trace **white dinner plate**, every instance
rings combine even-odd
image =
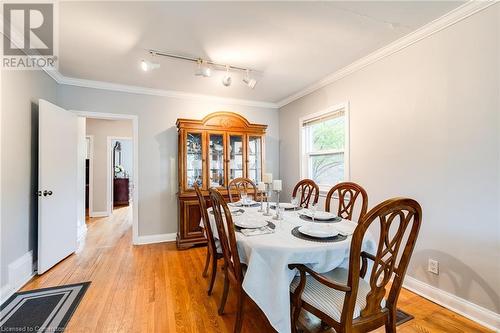
[[[237,226],[241,228],[249,229],[260,228],[266,226],[268,223],[264,220],[258,220],[252,219],[240,218],[236,220],[235,219],[234,224]]]
[[[308,224],[302,226],[298,229],[301,233],[312,237],[319,238],[324,238],[337,236],[339,233],[333,225],[329,224],[312,223],[308,223]]]
[[[334,219],[337,216],[334,214],[329,212],[317,211],[314,216],[314,219],[319,220],[325,221]],[[313,218],[313,215],[311,211],[309,210],[304,210],[301,214],[311,218]]]
[[[241,200],[233,203],[229,203],[230,206],[236,207],[247,206],[251,206],[257,203],[256,201],[252,200],[247,200],[244,204]]]
[[[280,207],[281,208],[288,209],[292,209],[296,207],[290,203],[286,202],[281,202],[279,203]]]

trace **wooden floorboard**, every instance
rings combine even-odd
[[[22,290],[28,290],[87,281],[91,281],[91,285],[68,325],[66,332],[164,332],[173,333],[212,332],[232,332],[235,319],[235,295],[230,292],[225,315],[219,316],[216,311],[222,292],[222,281],[220,271],[212,296],[207,296],[206,291],[208,281],[201,276],[206,250],[202,248],[178,251],[174,243],[166,243],[136,246],[131,245],[131,208],[119,208],[108,218],[93,218],[88,221],[88,230],[85,241],[78,251],[41,276],[34,277]],[[492,332],[467,319],[406,290],[402,290],[398,307],[413,315],[414,319],[398,327],[398,332],[407,333],[450,332],[462,333],[477,332]],[[242,331],[256,333],[275,332],[267,321],[265,316],[252,301],[247,300]],[[302,322],[307,323],[311,332],[320,332],[319,323],[313,317],[303,316]],[[374,332],[384,332],[382,328]]]

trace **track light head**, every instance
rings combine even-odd
[[[244,78],[243,77],[243,81],[249,88],[254,89],[257,83],[257,80],[250,77],[249,72],[249,70],[246,70],[246,74]]]
[[[197,68],[195,72],[196,77],[197,76],[210,77],[211,75],[211,69],[202,59],[198,59],[197,62]]]
[[[223,75],[222,83],[224,86],[229,87],[231,85],[232,81],[232,79],[229,72],[230,66],[226,65],[226,72],[224,76]]]
[[[155,63],[147,60],[142,60],[141,63],[141,69],[144,71],[148,71],[159,68],[160,66],[160,64],[159,63]]]

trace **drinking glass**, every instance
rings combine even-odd
[[[284,215],[285,209],[281,207],[280,207],[278,211],[279,217],[275,224],[280,232],[284,232],[286,231],[285,224],[284,225],[285,221]]]
[[[294,211],[295,212],[298,205],[298,198],[294,196],[292,196],[291,199],[291,204],[293,205]]]
[[[240,194],[240,198],[243,205],[245,205],[247,202],[247,198],[248,196],[246,192],[245,191],[241,191]]]
[[[315,217],[318,206],[318,204],[312,204],[310,207],[310,209],[312,217],[312,221],[315,222]]]

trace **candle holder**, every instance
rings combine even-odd
[[[270,211],[270,204],[269,200],[272,194],[271,187],[270,189],[270,184],[266,183],[267,200],[266,210],[263,215],[266,216],[270,216],[273,214]]]
[[[276,206],[276,213],[273,217],[274,220],[281,220],[284,218],[281,215],[280,211],[280,207],[279,203],[280,193],[282,191],[277,190],[273,192],[277,193],[276,194],[277,199]]]
[[[259,212],[264,212],[264,207],[263,202],[264,192],[266,191],[260,191],[260,207],[258,211]]]

